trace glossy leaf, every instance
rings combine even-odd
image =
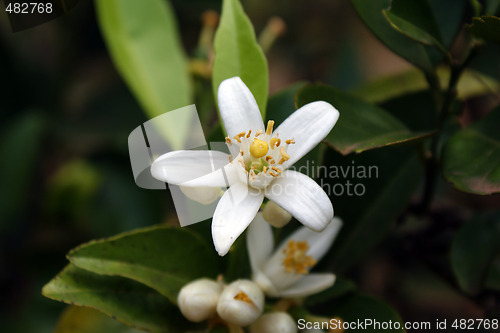
[[[297,92],[296,99],[297,108],[311,102],[319,100],[327,101],[339,110],[340,116],[338,121],[334,128],[324,140],[335,149],[345,155],[354,152],[358,153],[368,150],[381,147],[410,141],[423,138],[426,134],[417,134],[413,133],[402,123],[384,110],[366,102],[350,94],[336,90],[332,87],[321,85],[308,85]]]
[[[139,333],[139,330],[129,327],[118,321],[113,319],[98,311],[91,308],[72,305],[66,308],[59,319],[56,327],[53,333]]]
[[[428,0],[392,0],[390,9],[382,11],[390,23],[392,27],[404,35],[422,44],[432,46],[438,46],[442,48],[442,38],[430,5]]]
[[[152,289],[134,281],[118,277],[103,276],[80,269],[73,265],[69,265],[43,288],[42,294],[48,298],[74,305],[89,307],[100,311],[132,327],[152,332],[165,333],[176,333],[189,325],[178,309],[163,296]]]
[[[152,118],[173,110],[192,104],[192,90],[187,61],[182,49],[175,18],[168,1],[156,0],[139,1],[133,0],[96,0],[96,6],[98,21],[113,61],[118,70],[142,106],[147,115]],[[173,148],[181,148],[185,138],[181,134],[188,132],[179,130],[179,126],[188,128],[189,122],[184,123],[167,124],[168,128],[159,128]]]
[[[472,23],[469,27],[469,31],[477,37],[493,42],[500,43],[500,18],[493,16],[483,16],[481,17],[476,17],[472,18]]]
[[[368,151],[360,155],[341,156],[333,154],[325,154],[325,164],[328,168],[328,174],[319,179],[320,186],[331,196],[336,215],[343,219],[344,224],[336,240],[326,256],[329,260],[328,269],[338,274],[347,271],[385,238],[395,224],[396,220],[408,205],[423,175],[423,167],[414,149],[410,147],[387,147],[374,151]]]
[[[68,255],[70,261],[80,268],[104,275],[114,275],[133,279],[151,287],[170,299],[175,304],[180,288],[195,279],[202,277],[215,278],[218,273],[215,251],[210,247],[197,235],[184,229],[164,227],[147,228],[123,234],[110,238],[89,242],[71,251]]]
[[[428,89],[428,84],[423,73],[416,69],[411,69],[401,73],[377,78],[358,87],[351,92],[358,96],[371,103],[379,103],[405,94],[417,92]],[[457,86],[457,98],[463,100],[481,95],[493,93],[500,89],[500,85],[498,81],[477,71],[471,69],[467,69],[462,73]],[[439,67],[437,73],[441,86],[444,90],[448,83],[450,74],[449,68],[443,67]]]
[[[497,239],[500,239],[500,214],[492,214],[482,217],[473,219],[463,225],[457,233],[451,247],[451,261],[454,273],[461,288],[465,291],[471,294],[476,294],[480,292],[486,279],[487,274],[493,260],[500,252],[500,244]]]
[[[268,79],[268,68],[266,59],[261,48],[257,42],[252,24],[243,9],[239,0],[223,0],[222,13],[219,26],[215,35],[214,48],[215,55],[213,69],[212,83],[214,94],[217,100],[217,91],[220,84],[223,80],[236,76],[241,77],[242,81],[246,84],[254,96],[264,119],[265,115],[269,84]]]
[[[383,11],[391,6],[391,0],[351,0],[358,14],[364,22],[377,38],[394,52],[425,71],[432,71],[432,68],[440,62],[442,56],[435,50],[429,49],[422,45],[411,40],[394,29],[384,15]]]
[[[498,131],[498,125],[500,122],[500,107],[497,107],[481,120],[465,129],[455,134],[445,145],[443,151],[443,170],[445,177],[459,189],[463,191],[481,195],[496,193],[500,192],[500,131]]]

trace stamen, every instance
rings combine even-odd
[[[249,148],[249,151],[252,156],[256,158],[260,158],[266,155],[269,150],[269,146],[267,142],[259,139],[255,138]]]
[[[233,159],[232,155],[228,155],[229,162],[231,163],[233,160]]]
[[[279,175],[271,171],[270,173],[269,171],[269,175],[274,176],[272,177],[276,177]]]
[[[295,242],[294,240],[290,240],[287,245],[287,247],[282,251],[285,255],[283,262],[286,271],[290,273],[301,274],[306,274],[310,272],[307,270],[316,264],[316,259],[306,254],[309,248],[307,241],[303,241]]]
[[[270,163],[269,162],[269,160],[273,159],[272,158],[271,156],[266,156],[266,162]]]
[[[232,138],[234,139],[239,143],[241,143],[240,137],[237,135],[236,135]]]
[[[226,137],[225,140],[226,143],[230,145],[232,144],[232,142],[230,138],[228,137]]]
[[[290,156],[289,156],[284,148],[285,147],[281,147],[280,149],[280,153],[282,157],[280,161],[279,160],[279,164],[283,164],[282,163],[289,160]]]
[[[265,173],[266,173],[267,169],[266,166],[263,166],[263,168],[262,172]]]
[[[248,135],[247,133],[246,138],[249,138],[251,134],[252,130],[249,130]]]
[[[259,137],[257,136],[264,134],[264,131],[260,130],[257,130],[255,134],[255,137]]]
[[[251,304],[253,304],[253,302],[248,296],[248,295],[241,291],[233,298],[236,300],[242,301]]]
[[[274,147],[278,147],[280,145],[281,141],[281,139],[277,138],[272,138],[270,141],[271,149],[274,149]]]
[[[272,166],[274,167],[271,167],[272,170],[277,172],[278,174],[282,172],[281,171],[279,168]]]
[[[275,162],[272,158],[271,161],[269,162],[272,166],[273,164],[274,166]]]
[[[273,130],[274,122],[273,120],[269,120],[267,126],[266,133],[267,135],[271,135]]]
[[[286,140],[286,144],[295,144],[295,142],[293,138],[292,139]]]

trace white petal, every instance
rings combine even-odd
[[[237,182],[242,181],[247,179],[245,172],[242,166],[237,163],[227,163],[224,167],[203,176],[193,179],[182,184],[182,186],[187,187],[227,187]]]
[[[283,241],[275,252],[277,253],[282,252],[290,240],[299,241],[307,241],[310,249],[306,253],[318,261],[322,258],[331,246],[342,226],[342,221],[338,218],[333,218],[326,228],[321,232],[316,232],[306,227],[300,228]]]
[[[180,189],[184,195],[190,199],[200,203],[206,205],[210,204],[216,200],[219,199],[222,193],[222,189],[219,187],[189,187],[179,186]]]
[[[329,103],[322,101],[318,101],[305,105],[297,110],[284,121],[274,132],[279,134],[282,141],[293,138],[296,143],[289,146],[287,152],[291,158],[283,164],[285,168],[289,167],[320,143],[330,132],[337,121],[340,113]]]
[[[247,247],[253,274],[262,268],[267,260],[271,256],[274,246],[274,240],[271,226],[263,219],[262,213],[258,213],[254,220],[251,223],[248,229],[247,238]]]
[[[154,178],[172,184],[179,185],[187,181],[203,176],[221,168],[229,162],[228,155],[218,151],[202,150],[198,151],[190,150],[180,150],[167,153],[161,156],[154,161],[151,166],[151,173]]]
[[[333,218],[333,207],[327,195],[317,183],[306,175],[290,170],[286,170],[269,186],[265,190],[266,197],[273,201],[291,214],[304,225],[315,231],[322,231]]]
[[[308,296],[317,293],[326,289],[330,287],[334,284],[336,278],[334,274],[326,273],[320,274],[310,274],[305,276],[293,285],[288,288],[280,293],[280,297],[287,297],[291,298]]]
[[[216,250],[220,256],[224,256],[229,250],[231,246],[237,238],[247,227],[256,215],[263,200],[263,194],[253,189],[242,183],[235,183],[225,192],[218,204],[214,213],[212,224],[212,236]]]
[[[227,134],[231,139],[235,135],[241,132],[248,132],[250,129],[255,132],[257,130],[264,130],[264,126],[259,109],[254,97],[248,88],[239,77],[233,77],[222,82],[219,87],[218,92],[218,102],[220,113]]]

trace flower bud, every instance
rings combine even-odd
[[[218,301],[222,291],[222,285],[210,279],[203,278],[194,281],[184,286],[179,293],[177,301],[181,312],[187,319],[193,322],[200,322],[209,318],[215,315]]]
[[[249,280],[237,280],[226,287],[221,294],[217,307],[217,312],[222,319],[230,323],[240,326],[245,326],[252,323],[262,314],[264,305],[264,295],[258,286],[253,282]]]
[[[270,224],[275,227],[280,228],[284,226],[290,222],[292,218],[291,214],[272,201],[268,201],[264,208],[262,212],[263,218]]]
[[[250,333],[297,333],[297,325],[292,317],[288,313],[284,312],[273,312],[271,313],[267,313],[263,315],[250,326]]]

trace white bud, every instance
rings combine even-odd
[[[292,218],[291,214],[272,201],[268,201],[263,210],[262,213],[263,218],[270,224],[275,227],[280,228],[284,226],[290,222]]]
[[[264,295],[258,286],[253,282],[249,280],[238,280],[226,286],[221,295],[217,307],[217,312],[222,319],[230,323],[240,326],[245,326],[252,323],[262,314],[264,305]]]
[[[177,301],[181,312],[187,319],[193,322],[200,322],[209,318],[215,315],[218,301],[222,291],[222,286],[221,284],[209,279],[204,278],[202,279],[196,280],[184,286],[179,293]]]
[[[267,313],[263,315],[256,321],[250,326],[250,333],[297,333],[297,325],[292,317],[288,313],[284,312],[273,312],[271,313]]]

